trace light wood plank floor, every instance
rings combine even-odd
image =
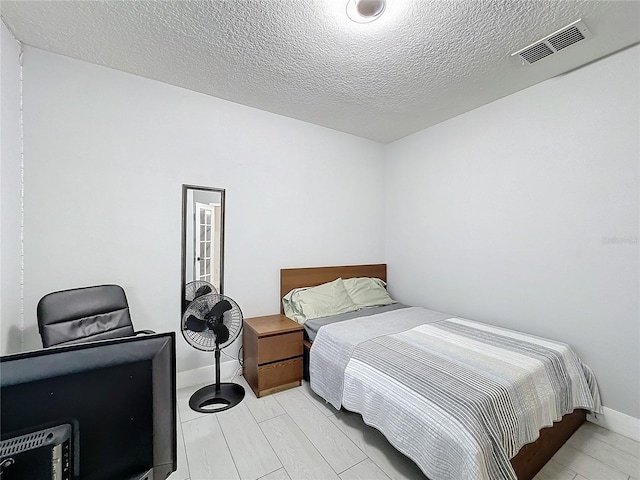
[[[306,382],[300,387],[257,399],[242,377],[236,377],[234,381],[245,386],[246,396],[242,403],[233,409],[215,414],[203,414],[190,410],[188,403],[189,396],[202,385],[178,390],[178,471],[171,475],[171,480],[225,480],[229,479],[268,480],[330,479],[341,480],[422,480],[427,479],[412,461],[394,449],[377,430],[364,424],[360,415],[343,411],[337,411],[312,392]],[[585,423],[561,449],[536,477],[537,480],[640,480],[640,444],[590,423]]]

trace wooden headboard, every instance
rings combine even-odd
[[[387,268],[386,264],[371,264],[367,265],[336,266],[324,267],[298,268],[280,269],[280,303],[282,312],[282,297],[295,288],[316,286],[340,278],[368,277],[379,278],[386,282],[386,278]]]

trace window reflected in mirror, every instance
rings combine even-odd
[[[212,285],[218,293],[223,293],[223,263],[224,241],[224,205],[225,193],[224,189],[213,188],[189,185],[183,185],[182,252],[182,299],[188,298],[189,294],[185,292],[185,287],[189,284],[199,287],[207,283]]]

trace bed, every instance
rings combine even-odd
[[[578,403],[585,408],[575,408],[564,404],[562,415],[547,412],[547,417],[555,415],[553,421],[542,421],[542,425],[553,425],[522,434],[530,426],[519,428],[519,440],[496,448],[488,454],[490,459],[473,459],[457,444],[440,443],[435,438],[439,427],[451,432],[469,416],[484,418],[493,440],[506,438],[501,426],[496,434],[492,420],[486,421],[487,411],[480,414],[467,405],[464,410],[458,409],[460,418],[435,415],[429,402],[436,393],[433,386],[427,388],[426,398],[412,396],[413,390],[398,390],[415,380],[407,380],[404,371],[416,371],[416,366],[406,366],[415,359],[399,357],[381,358],[400,340],[412,343],[416,338],[434,341],[429,335],[449,335],[451,330],[455,336],[463,331],[490,338],[507,336],[509,340],[526,335],[508,331],[493,331],[494,327],[440,313],[407,307],[370,315],[366,320],[355,315],[356,319],[333,323],[319,329],[314,343],[310,336],[305,341],[305,373],[308,378],[311,363],[311,388],[333,405],[361,413],[365,422],[379,429],[398,450],[410,457],[433,480],[444,478],[517,478],[521,480],[531,479],[586,419],[586,410],[598,411],[601,407],[594,378],[585,379],[586,385],[573,379],[573,390],[580,390]],[[281,298],[294,289],[320,285],[341,278],[373,277],[386,281],[386,264],[281,269]],[[504,410],[498,402],[487,409],[500,409],[500,420],[507,430],[517,423],[528,424],[528,417]],[[458,462],[462,464],[468,460],[470,465],[481,464],[479,471],[465,470],[465,475],[452,473],[450,464]],[[473,430],[471,435],[464,431],[457,432],[455,441],[463,446],[466,436],[483,435]],[[346,349],[349,356],[341,364],[341,343],[352,342]],[[404,403],[403,397],[413,398],[404,410],[397,405]],[[492,459],[502,453],[508,456],[505,463]],[[378,365],[369,366],[364,358],[378,359]],[[420,363],[430,352],[413,355]],[[433,463],[448,456],[447,465],[441,466]],[[539,345],[522,344],[517,347],[538,349]],[[424,324],[408,317],[427,318]],[[337,380],[339,388],[327,385]],[[546,339],[535,340],[547,347]],[[531,443],[522,443],[523,434]],[[407,321],[405,327],[395,325]],[[565,360],[553,359],[556,364]],[[475,336],[469,342],[476,342]],[[405,344],[399,351],[407,348]]]

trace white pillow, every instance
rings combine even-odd
[[[334,281],[330,282],[314,287],[298,289],[293,290],[283,298],[284,314],[302,324],[310,319],[325,317],[358,310],[358,306],[352,301],[340,277]]]
[[[296,301],[297,297],[297,293],[301,291],[305,290],[309,287],[293,289],[283,297],[282,301],[284,313],[287,317],[303,325],[306,319],[303,314]]]
[[[346,289],[353,302],[359,307],[367,307],[389,305],[397,302],[390,297],[385,287],[386,283],[382,280],[378,278],[371,278],[364,277],[360,278],[355,278],[345,279],[343,282]]]

